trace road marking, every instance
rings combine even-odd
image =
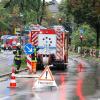
[[[8,96],[0,98],[0,100],[3,100],[11,98],[9,97],[11,96]]]
[[[39,78],[41,76],[37,74],[35,75],[26,75],[16,74],[14,75],[18,78]]]

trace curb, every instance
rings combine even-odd
[[[0,79],[2,77],[7,77],[5,76],[11,75],[12,72],[11,72],[4,74],[0,75]],[[17,72],[22,72],[28,70],[28,68],[24,68],[26,69],[22,69]]]

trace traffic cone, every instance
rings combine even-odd
[[[12,71],[10,83],[10,88],[15,88],[16,86],[16,80],[14,67],[13,66]]]

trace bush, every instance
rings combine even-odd
[[[80,36],[81,34],[80,33],[80,29],[83,29],[83,34],[82,32],[83,40],[82,38],[83,42],[82,40],[82,46],[88,46],[86,47],[96,46],[96,34],[95,30],[88,25],[89,24],[84,23],[84,24],[79,26],[72,34],[72,44],[75,45],[77,46],[75,47],[81,46]]]

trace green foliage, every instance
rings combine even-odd
[[[0,29],[3,30],[7,30],[8,27],[6,23],[2,21],[0,21]]]
[[[64,21],[71,22],[69,21],[73,20],[73,16],[72,15],[69,11],[69,7],[70,8],[68,4],[68,0],[62,0],[59,6],[59,11],[60,11],[59,15],[62,19],[63,18]]]
[[[83,29],[83,35],[82,33],[83,37],[83,46],[90,47],[97,45],[96,44],[96,34],[94,29],[93,31],[93,27],[92,29],[88,24],[84,24],[80,26],[80,28],[79,26],[77,30],[72,33],[72,43],[73,45],[80,46],[81,45],[80,36],[80,29]]]
[[[24,23],[24,24],[28,23],[27,24],[31,22],[38,23],[39,23],[40,20],[42,15],[42,9],[41,11],[42,7],[42,3],[41,0],[11,0],[7,2],[4,7],[7,9],[8,9],[12,12],[11,13],[17,14],[15,15],[19,16],[21,12],[22,15],[24,15],[22,19],[22,20]]]
[[[3,32],[7,30],[8,28],[8,20],[10,20],[10,17],[7,10],[5,8],[4,9],[2,4],[1,3],[0,6],[0,31]]]
[[[86,22],[93,26],[94,27],[96,26],[94,25],[98,22],[100,22],[100,0],[62,0],[62,1],[59,7],[60,13],[64,13],[62,14],[65,15],[65,19],[68,19],[70,15],[73,15],[74,17],[74,22],[77,22],[75,23],[80,24]]]
[[[30,11],[32,12],[24,11],[23,14],[22,20],[24,23],[25,24],[32,22],[30,23],[36,23],[37,22],[36,19],[36,12],[33,10]]]
[[[100,8],[99,3],[100,5],[100,0],[63,0],[60,5],[59,7],[60,13],[64,13],[63,14],[68,21],[68,18],[71,22],[70,18],[72,18],[69,16],[73,15],[74,16],[74,20],[77,24],[81,24],[82,23],[87,22],[91,25],[95,27],[94,23],[95,25],[100,19],[99,15],[100,17]]]
[[[96,32],[96,46],[99,47],[100,43],[100,0],[63,0],[61,4],[60,5],[60,10],[61,14],[63,11],[63,16],[65,16],[64,20],[65,19],[68,19],[64,21],[69,21],[70,23],[72,22],[77,23],[77,26],[83,24],[85,22],[92,26],[95,30]]]
[[[39,23],[40,23],[40,21],[42,14],[42,1],[40,0],[2,0],[2,2],[0,2],[0,31],[2,31],[2,32],[6,30],[10,31],[9,32],[9,33],[13,33],[14,32],[14,28],[17,27],[21,27],[19,26],[26,25],[32,23],[36,24]]]
[[[7,18],[3,20],[5,21],[11,25],[12,27],[13,28],[9,30],[15,30],[13,29],[17,26],[24,25],[22,24],[26,25],[30,23],[38,24],[42,24],[41,23],[46,16],[45,17],[46,12],[45,14],[45,7],[46,9],[45,4],[45,0],[6,0],[1,2],[3,9],[6,9],[6,13],[10,15],[10,18],[9,19]],[[6,14],[3,12],[3,13],[0,11],[2,14]],[[47,19],[46,21],[48,21]],[[23,16],[20,16],[21,15]]]

